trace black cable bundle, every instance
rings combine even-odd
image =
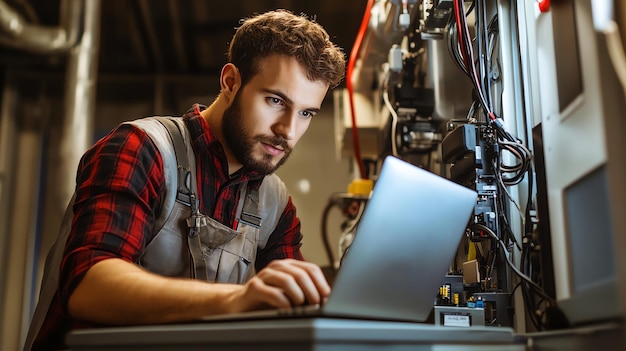
[[[456,64],[472,81],[474,100],[467,116],[469,123],[486,122],[493,128],[497,137],[495,148],[496,155],[493,165],[497,179],[498,191],[498,211],[502,225],[501,233],[496,233],[488,227],[478,224],[471,228],[488,234],[497,244],[493,246],[500,249],[507,265],[521,280],[510,292],[511,298],[516,288],[521,287],[525,305],[529,312],[530,320],[537,330],[543,330],[566,324],[559,315],[554,298],[548,295],[538,283],[539,279],[534,271],[532,253],[535,248],[535,243],[532,236],[536,220],[533,216],[534,211],[533,190],[533,155],[520,139],[513,136],[505,129],[502,121],[494,111],[494,94],[499,92],[492,90],[491,81],[492,67],[500,67],[493,58],[498,38],[498,18],[496,13],[488,22],[486,4],[484,0],[474,0],[466,12],[464,0],[453,0],[454,8],[452,22],[448,31],[448,49]],[[524,222],[523,244],[517,242],[506,216],[507,212],[505,204],[507,197],[516,207]],[[523,213],[507,191],[506,187],[520,184],[524,179],[528,179],[528,192],[525,212]],[[521,269],[518,269],[509,257],[512,243],[521,251]],[[473,11],[475,16],[475,38],[471,37],[466,17]],[[513,164],[506,164],[505,155],[512,156]]]

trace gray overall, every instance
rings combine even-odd
[[[266,176],[258,190],[248,191],[247,183],[241,184],[239,192],[239,205],[237,209],[238,229],[234,230],[199,212],[198,207],[196,173],[195,157],[188,131],[181,118],[152,117],[128,122],[144,130],[155,144],[163,159],[166,191],[161,210],[155,224],[155,235],[145,248],[138,263],[147,270],[164,276],[193,278],[214,282],[243,283],[256,273],[254,268],[257,250],[263,249],[276,226],[288,201],[288,194],[284,183],[275,175]],[[60,232],[47,257],[39,300],[32,319],[24,350],[30,350],[44,320],[58,286],[59,269],[66,241],[70,231],[73,212],[74,197],[72,198],[64,216]]]

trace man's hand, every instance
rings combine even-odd
[[[321,269],[316,264],[292,259],[273,260],[244,285],[244,289],[236,294],[233,301],[235,310],[242,311],[269,308],[281,308],[299,305],[324,303],[330,293],[331,289]]]
[[[292,259],[274,260],[244,285],[213,283],[191,279],[163,277],[149,272],[133,263],[118,259],[108,259],[99,262],[90,268],[72,294],[68,302],[68,309],[73,317],[81,320],[104,324],[118,325],[164,323],[197,320],[203,316],[262,309],[287,307],[297,305],[323,303],[330,293],[330,288],[320,268],[314,264]]]

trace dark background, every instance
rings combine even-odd
[[[313,16],[325,27],[335,42],[349,54],[361,20],[366,2],[362,0],[323,0],[317,1],[291,0],[235,0],[225,1],[203,0],[101,0],[101,42],[99,60],[99,72],[103,75],[149,75],[154,74],[183,75],[216,74],[225,61],[225,54],[229,40],[240,19],[258,13],[277,8],[283,8]],[[42,69],[48,71],[63,71],[64,54],[35,54],[0,46],[0,65],[10,68]],[[59,26],[60,0],[5,0],[6,4],[18,12],[30,23],[52,26]]]

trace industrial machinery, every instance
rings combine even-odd
[[[619,283],[613,244],[623,241],[624,224],[617,210],[624,207],[624,196],[613,192],[623,187],[617,177],[624,167],[623,141],[611,133],[613,126],[624,126],[623,118],[617,121],[618,110],[624,107],[623,87],[626,68],[619,31],[620,6],[610,1],[551,1],[453,0],[370,0],[350,56],[346,89],[335,94],[336,139],[340,155],[353,159],[360,179],[375,179],[378,162],[390,153],[478,191],[478,201],[444,286],[433,305],[445,314],[469,317],[449,319],[457,323],[480,317],[480,324],[512,327],[529,332],[568,328],[584,323],[614,321],[623,318],[624,299],[615,295],[625,287]],[[581,259],[588,252],[602,263],[603,272],[584,271]],[[577,168],[570,165],[576,162],[565,152],[568,146],[589,157]],[[585,137],[585,124],[598,150]],[[593,226],[587,224],[586,213],[594,214]],[[591,301],[581,296],[597,299],[591,307],[580,307]],[[584,151],[575,144],[583,140],[589,149]],[[588,174],[597,175],[576,189]],[[600,228],[597,240],[589,233]],[[482,308],[480,315],[466,308]],[[551,135],[540,135],[544,125]],[[566,175],[562,169],[571,169],[574,173]],[[553,250],[551,242],[560,243]]]
[[[536,259],[536,214],[534,196],[531,147],[525,130],[517,130],[520,118],[512,113],[515,109],[503,105],[504,85],[517,78],[503,69],[515,53],[503,51],[502,37],[509,41],[513,35],[507,18],[503,23],[499,12],[506,9],[499,1],[489,0],[394,0],[368,2],[361,27],[350,56],[345,90],[335,93],[336,138],[340,156],[353,158],[361,179],[375,179],[379,161],[392,154],[476,190],[479,195],[472,218],[450,269],[449,284],[443,286],[435,305],[461,315],[468,306],[482,308],[480,325],[513,326],[515,317],[514,295],[516,289],[529,308],[530,328],[542,329],[541,312],[553,304],[554,299],[546,294],[538,278],[541,268]],[[359,217],[346,216],[346,221],[353,224]],[[341,237],[343,246],[349,238],[350,232]]]

